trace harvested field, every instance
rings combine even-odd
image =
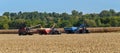
[[[54,35],[45,35],[41,36],[37,34],[36,34],[32,36],[19,36],[16,34],[0,34],[0,53],[120,53],[120,33],[92,33],[88,34],[70,34]]]

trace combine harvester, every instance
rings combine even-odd
[[[39,25],[41,24],[34,26],[30,27],[26,27],[26,25],[25,24],[21,24],[21,26],[18,30],[18,34],[19,36],[24,35],[34,35],[32,34],[36,32],[31,29],[41,26]]]
[[[49,35],[60,34],[62,33],[55,28],[55,24],[50,28],[42,28],[41,24],[35,26],[29,27],[24,26],[26,24],[24,24],[20,26],[23,26],[21,27],[19,28],[18,33],[20,36],[23,35],[33,35],[35,33],[39,33],[37,34],[44,35],[42,34],[46,35],[51,34]],[[40,29],[35,30],[31,30],[38,27],[40,27]]]
[[[55,24],[50,28],[42,28],[42,27],[36,31],[41,35],[57,35],[55,34],[59,35],[62,33],[56,29],[55,26],[57,24]]]
[[[89,29],[88,31],[83,23],[82,25],[81,25],[78,27],[65,27],[64,29],[65,33],[70,34],[76,34],[85,33],[89,33]]]

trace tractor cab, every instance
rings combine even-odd
[[[89,32],[86,27],[85,24],[81,24],[78,28],[77,26],[77,30],[76,33],[89,33]]]

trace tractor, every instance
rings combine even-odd
[[[83,33],[89,33],[89,30],[87,30],[84,24],[82,24],[78,27],[65,27],[64,29],[65,33],[70,34],[74,34],[74,33],[78,34]]]
[[[55,24],[50,28],[42,28],[41,26],[41,28],[37,30],[40,35],[44,35],[42,34],[46,35],[49,34],[53,35],[57,34],[61,34],[61,32],[56,29],[55,26],[57,24]]]

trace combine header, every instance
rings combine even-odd
[[[88,31],[83,23],[82,25],[81,25],[78,27],[68,27],[64,28],[65,33],[69,34],[78,33],[78,34],[81,33],[89,33],[89,29]]]

